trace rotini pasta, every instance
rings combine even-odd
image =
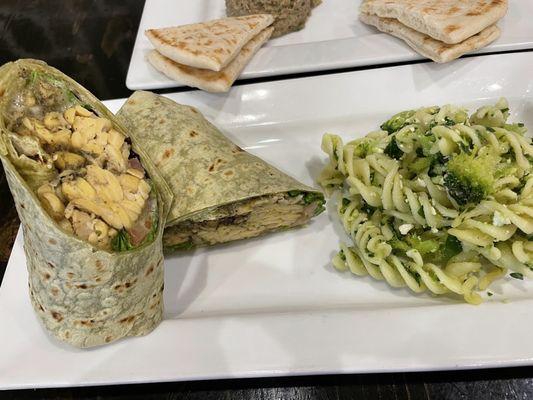
[[[487,289],[491,283],[511,271],[513,276],[533,277],[533,146],[522,123],[507,123],[509,112],[507,100],[501,98],[495,105],[482,107],[469,116],[466,110],[452,105],[400,112],[381,125],[381,130],[344,144],[339,136],[327,134],[323,137],[322,148],[330,158],[318,180],[328,195],[337,200],[338,215],[353,244],[349,245],[342,243],[332,262],[336,269],[385,281],[393,287],[406,287],[417,293],[428,291],[436,295],[455,293],[471,304],[479,304],[483,300],[479,292]]]

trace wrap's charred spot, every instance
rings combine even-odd
[[[34,186],[35,191],[44,208],[64,231],[71,233],[101,249],[121,251],[134,248],[153,239],[157,224],[157,203],[153,189],[143,167],[132,150],[129,141],[109,119],[101,116],[90,106],[82,102],[66,83],[49,74],[25,70],[26,87],[11,101],[8,118],[11,143],[18,158],[34,161],[50,172]]]
[[[258,197],[241,202],[227,205],[219,209],[217,218],[205,218],[201,216],[170,227],[166,228],[163,238],[164,247],[171,250],[188,250],[194,247],[211,245],[255,237],[267,232],[287,229],[306,224],[311,218],[324,210],[324,196],[318,193],[296,191]]]

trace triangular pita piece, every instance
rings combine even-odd
[[[220,71],[234,59],[246,43],[274,22],[274,16],[267,14],[257,14],[247,16],[226,18],[199,23],[174,27],[147,30],[145,34],[160,54],[178,63],[193,67],[207,69],[214,71]]]
[[[364,14],[376,15],[385,18],[395,18],[405,25],[440,41],[450,44],[457,44],[478,33],[484,29],[494,24],[505,15],[508,5],[508,0],[385,0],[364,0],[360,7],[360,12]]]
[[[273,31],[273,27],[269,27],[261,32],[249,41],[241,50],[231,63],[222,70],[217,72],[204,69],[194,68],[181,64],[175,62],[163,56],[155,50],[151,51],[148,55],[148,61],[158,70],[170,78],[182,84],[198,88],[210,92],[226,92],[237,78],[245,66],[262,45],[269,39]]]
[[[397,20],[392,18],[381,18],[374,15],[360,14],[359,19],[365,23],[374,26],[383,32],[388,33],[403,40],[416,51],[424,56],[429,58],[436,62],[441,63],[447,62],[457,58],[466,53],[482,48],[499,37],[500,33],[499,28],[495,25],[490,26],[479,33],[458,44],[447,44],[432,38],[427,35],[416,31],[404,25]]]

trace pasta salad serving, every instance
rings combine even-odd
[[[428,291],[435,295],[454,294],[461,296],[470,304],[482,303],[480,292],[487,290],[492,282],[509,274],[515,278],[533,277],[533,146],[523,123],[508,123],[509,107],[506,99],[500,99],[495,105],[482,107],[470,115],[462,108],[452,105],[399,112],[381,125],[379,130],[344,144],[338,135],[324,134],[322,148],[329,156],[329,162],[320,175],[319,182],[328,194],[337,200],[338,215],[352,243],[348,245],[342,243],[332,262],[336,269],[385,281],[393,287],[407,287],[417,293]]]

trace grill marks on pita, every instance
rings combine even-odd
[[[450,44],[444,43],[408,27],[402,24],[398,20],[391,18],[381,18],[374,15],[361,14],[360,19],[367,24],[374,26],[381,31],[392,35],[403,40],[412,48],[420,54],[438,63],[443,63],[451,61],[458,58],[466,53],[477,50],[484,47],[499,37],[500,33],[500,29],[495,25],[489,27],[460,43],[456,44]]]
[[[270,37],[274,28],[267,28],[261,32],[246,44],[235,58],[225,67],[219,71],[214,71],[206,69],[195,68],[178,63],[170,59],[165,57],[155,50],[151,51],[147,57],[148,61],[158,70],[170,78],[191,87],[196,87],[205,91],[218,93],[228,91],[243,69],[253,56],[259,49]]]
[[[147,30],[145,34],[157,50],[151,52],[147,57],[149,62],[157,69],[172,79],[189,86],[193,86],[208,91],[218,92],[227,91],[254,54],[269,38],[273,30],[267,28],[274,22],[274,16],[267,14],[258,14],[245,16],[220,19],[206,22],[181,26]]]
[[[419,53],[437,62],[448,62],[466,53],[482,48],[499,37],[500,31],[495,25],[506,13],[508,5],[506,0],[399,0],[394,2],[386,0],[364,0],[360,8],[360,18],[362,22],[372,25],[403,40]]]

